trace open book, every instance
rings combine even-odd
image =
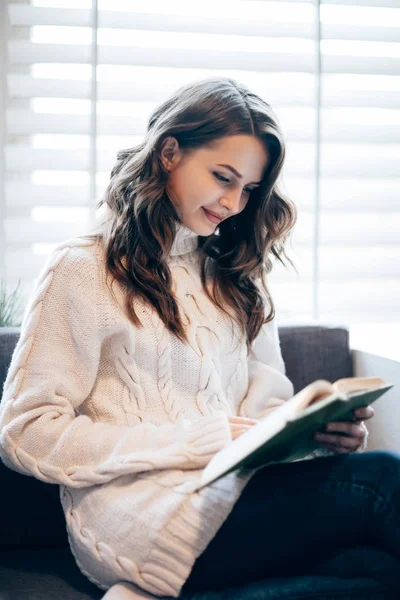
[[[280,406],[274,409],[249,430],[242,434],[214,456],[205,468],[196,491],[234,470],[241,468],[251,469],[261,467],[274,462],[290,462],[304,457],[320,446],[313,436],[327,423],[333,421],[352,421],[354,409],[369,405],[394,386],[377,377],[350,377],[339,379],[334,383],[321,379],[310,384]]]

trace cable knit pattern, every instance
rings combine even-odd
[[[134,425],[142,422],[141,414],[146,410],[147,406],[146,400],[140,380],[140,374],[134,359],[134,349],[130,350],[123,345],[121,348],[121,356],[116,356],[116,367],[121,378],[126,384],[123,394],[122,402],[124,410],[127,416],[127,421],[129,425]]]
[[[152,320],[157,338],[158,374],[158,388],[166,411],[171,421],[175,422],[179,416],[184,416],[177,401],[172,376],[172,352],[170,340],[170,335],[155,310],[152,314]]]
[[[103,243],[80,239],[68,240],[53,250],[39,276],[24,315],[21,332],[6,378],[0,410],[0,456],[9,468],[59,486],[71,550],[82,573],[103,590],[124,579],[156,595],[177,597],[195,562],[227,517],[253,473],[232,473],[199,492],[193,492],[203,469],[215,454],[232,441],[228,415],[261,416],[293,395],[293,386],[285,375],[275,321],[264,326],[254,343],[251,356],[230,319],[211,303],[201,286],[197,235],[181,224],[177,232],[169,259],[174,291],[190,344],[184,344],[167,330],[155,310],[138,298],[134,307],[144,327],[134,328],[124,311],[124,291],[117,281],[114,299],[106,283],[106,261]]]

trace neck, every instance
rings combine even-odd
[[[176,233],[174,241],[170,252],[170,256],[176,256],[185,254],[194,250],[198,247],[198,235],[182,223],[178,223],[176,229]]]

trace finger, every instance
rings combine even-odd
[[[254,423],[254,424],[258,422],[256,419],[244,417],[235,416],[232,416],[228,417],[228,420],[233,423],[238,423],[238,424],[242,423],[245,424]]]
[[[230,425],[233,427],[255,427],[253,426],[257,424],[256,423],[250,422],[242,423],[230,422]]]
[[[342,448],[352,451],[356,449],[360,446],[361,442],[360,438],[355,438],[339,435],[329,434],[317,433],[313,436],[318,443],[328,444]]]
[[[250,429],[250,427],[245,427],[247,428],[241,427],[231,427],[231,431],[237,433],[235,432],[241,433]]]
[[[347,422],[334,422],[328,423],[325,427],[325,432],[331,432],[344,433],[351,437],[357,437],[359,438],[363,436],[365,431],[361,423],[357,423],[351,422],[345,421]]]
[[[242,428],[231,428],[231,435],[235,437],[237,437],[250,430],[250,427],[245,428],[241,427]]]
[[[231,430],[238,431],[244,431],[252,428],[254,426],[250,425],[231,425]]]
[[[346,448],[341,447],[343,446],[338,446],[331,444],[320,444],[321,448],[329,450],[335,453],[344,454],[351,453],[352,451],[353,450]]]
[[[238,430],[232,431],[231,429],[231,433],[232,439],[235,439],[249,430]]]
[[[362,407],[354,410],[353,413],[355,418],[357,419],[364,420],[372,418],[375,414],[373,407],[369,406],[365,407]]]

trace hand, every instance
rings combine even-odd
[[[319,443],[321,447],[339,453],[349,453],[354,452],[363,446],[367,431],[364,421],[373,417],[376,411],[370,406],[353,410],[354,417],[354,421],[336,422],[331,422],[326,425],[324,431],[330,433],[317,432],[314,437]]]
[[[257,419],[242,417],[234,416],[236,417],[228,417],[229,423],[230,421],[232,440],[233,440],[240,436],[243,433],[248,430],[259,422]]]

